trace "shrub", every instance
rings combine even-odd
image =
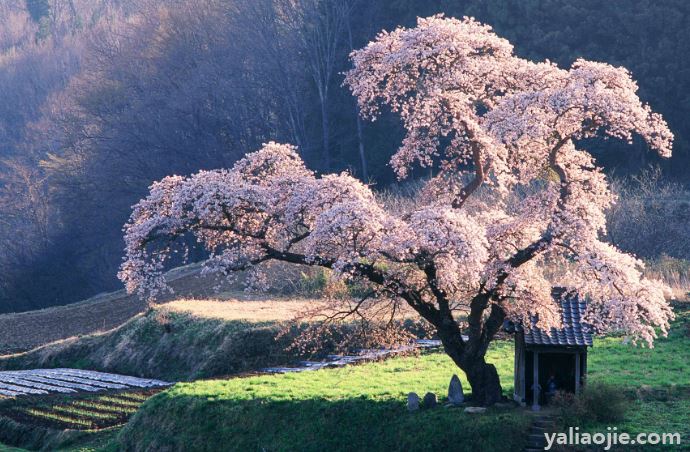
[[[584,407],[580,398],[569,392],[559,391],[552,398],[551,403],[558,411],[562,424],[567,427],[572,426],[578,426],[581,424],[581,420],[585,418]]]
[[[558,410],[564,426],[583,426],[589,424],[618,422],[624,418],[627,407],[625,394],[621,389],[611,385],[601,384],[592,384],[585,387],[583,391],[577,396],[571,393],[559,392],[554,396],[552,403]]]
[[[303,271],[301,272],[296,292],[301,295],[308,296],[320,295],[326,287],[328,283],[328,275],[326,269],[317,269],[314,271]]]
[[[625,394],[621,389],[611,385],[597,384],[588,386],[583,392],[582,397],[588,414],[597,422],[614,422],[621,421],[624,417],[627,406]]]

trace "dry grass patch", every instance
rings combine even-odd
[[[199,318],[225,320],[226,321],[241,320],[253,322],[260,322],[287,321],[293,319],[306,311],[327,305],[324,301],[312,299],[298,299],[276,298],[268,300],[250,296],[234,295],[226,299],[207,299],[203,300],[189,299],[176,300],[165,304],[165,309],[176,312],[187,313]]]

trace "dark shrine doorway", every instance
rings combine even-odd
[[[576,384],[577,353],[547,352],[539,352],[538,363],[539,404],[544,405],[548,404],[548,383],[552,375],[555,382],[556,390],[574,393],[577,391]],[[534,399],[534,388],[533,384],[534,380],[534,352],[528,350],[525,354],[525,387],[527,395],[526,399],[532,403]]]

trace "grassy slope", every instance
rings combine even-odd
[[[408,413],[405,407],[406,392],[415,391],[422,395],[428,391],[444,395],[450,377],[458,370],[445,354],[433,353],[417,357],[396,358],[384,362],[297,374],[261,376],[228,380],[213,380],[181,384],[150,400],[119,436],[121,447],[136,450],[230,450],[439,450],[518,450],[523,444],[529,419],[516,409],[493,409],[486,415],[469,415],[458,409],[438,408],[434,410]],[[509,382],[512,371],[512,345],[500,342],[491,352],[491,360],[497,363],[503,381]],[[513,391],[506,383],[506,391]]]
[[[296,353],[285,351],[294,337],[295,328],[285,335],[278,335],[285,321],[318,302],[314,300],[278,298],[268,300],[251,297],[239,299],[235,296],[229,300],[180,300],[160,305],[107,332],[66,339],[23,353],[0,356],[0,370],[65,367],[81,368],[177,381],[233,374],[270,366],[287,364],[297,359]],[[326,346],[321,352],[328,353],[332,351]]]
[[[277,342],[275,338],[279,327],[276,322],[225,321],[214,319],[201,319],[190,314],[169,311],[163,308],[136,317],[120,327],[110,332],[66,340],[25,353],[0,358],[0,370],[63,367],[84,368],[174,381],[230,374],[255,369],[259,367],[289,363],[294,358],[284,351],[290,340],[287,336]]]
[[[612,384],[626,392],[629,399],[629,408],[626,413],[624,421],[617,425],[618,429],[632,434],[654,432],[681,432],[684,444],[680,450],[690,450],[690,426],[688,422],[690,410],[690,310],[677,313],[678,318],[671,330],[668,338],[658,339],[653,349],[643,349],[622,345],[620,339],[608,338],[597,340],[593,351],[590,355],[590,380]],[[589,425],[588,431],[605,431],[608,425]]]
[[[264,446],[266,450],[369,449],[392,449],[423,450],[443,447],[464,450],[502,450],[520,446],[528,418],[519,410],[494,410],[485,415],[471,417],[458,410],[441,408],[430,412],[407,413],[403,405],[407,391],[445,393],[448,379],[457,369],[442,353],[434,353],[417,358],[397,358],[381,363],[293,375],[266,376],[179,384],[148,402],[110,446],[112,450],[124,446],[135,448],[175,446],[187,450],[256,450]],[[659,340],[654,349],[633,348],[614,338],[597,339],[589,360],[589,380],[617,385],[630,396],[630,408],[618,430],[631,433],[655,431],[681,432],[686,443],[690,441],[687,414],[690,410],[690,339],[687,335],[690,313],[685,311],[674,325],[669,338]],[[243,332],[246,328],[255,329],[255,323],[194,318],[187,314],[174,313],[169,319],[150,313],[139,326],[116,340],[114,335],[91,350],[93,358],[102,353],[132,353],[123,344],[149,351],[128,363],[132,370],[151,361],[175,369],[189,364],[190,350],[213,350],[218,364],[238,362],[233,354],[246,353],[245,346],[257,342]],[[512,343],[496,343],[489,358],[497,365],[507,394],[512,390]],[[589,430],[605,432],[606,426],[594,425]],[[258,356],[266,344],[257,344]],[[172,346],[176,343],[185,353]]]
[[[20,313],[0,314],[0,355],[25,351],[59,340],[110,330],[123,324],[136,315],[146,310],[147,305],[135,295],[127,295],[123,289],[115,292],[101,294],[80,302],[67,305]],[[168,271],[165,277],[175,292],[163,297],[159,302],[165,302],[185,296],[198,298],[211,297],[219,299],[232,299],[243,300],[251,297],[237,291],[237,285],[223,283],[209,276],[201,277],[199,264],[191,264]],[[219,294],[213,290],[217,285],[229,292]]]
[[[397,358],[381,363],[295,375],[280,375],[179,384],[147,402],[119,436],[119,445],[134,448],[164,448],[170,446],[187,450],[212,450],[219,448],[238,450],[400,450],[433,450],[443,448],[458,450],[518,450],[524,437],[525,424],[530,419],[520,410],[494,410],[483,416],[469,416],[458,410],[440,408],[429,412],[407,413],[404,406],[407,391],[445,393],[449,377],[458,370],[442,352],[420,357]],[[690,440],[687,414],[690,410],[690,341],[686,331],[689,316],[686,311],[675,324],[669,338],[658,340],[654,349],[635,348],[614,338],[597,339],[590,354],[589,381],[615,384],[628,394],[630,408],[618,430],[631,433],[648,432],[681,432],[686,443]],[[497,365],[506,393],[512,392],[513,347],[511,342],[498,342],[490,352],[490,360]],[[589,427],[594,431],[606,431],[606,426]]]
[[[83,301],[66,305],[19,313],[0,314],[0,354],[22,352],[62,339],[109,330],[121,325],[146,309],[146,304],[135,295],[127,295],[123,289],[115,292],[100,294]],[[199,296],[207,293],[209,289],[203,290],[209,281],[199,277],[200,268],[198,264],[192,264],[171,270],[164,275],[176,294],[195,294]]]
[[[0,452],[23,452],[27,451],[25,449],[17,448],[12,447],[1,444],[0,445]]]

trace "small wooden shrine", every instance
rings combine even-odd
[[[508,323],[505,330],[515,332],[515,348],[514,399],[523,404],[531,403],[534,410],[539,410],[542,405],[547,403],[554,389],[578,393],[584,384],[587,366],[587,350],[593,345],[591,327],[582,321],[586,307],[586,302],[573,293],[568,295],[563,288],[555,288],[552,294],[561,306],[562,328],[541,329],[536,326],[536,319],[528,326]]]

